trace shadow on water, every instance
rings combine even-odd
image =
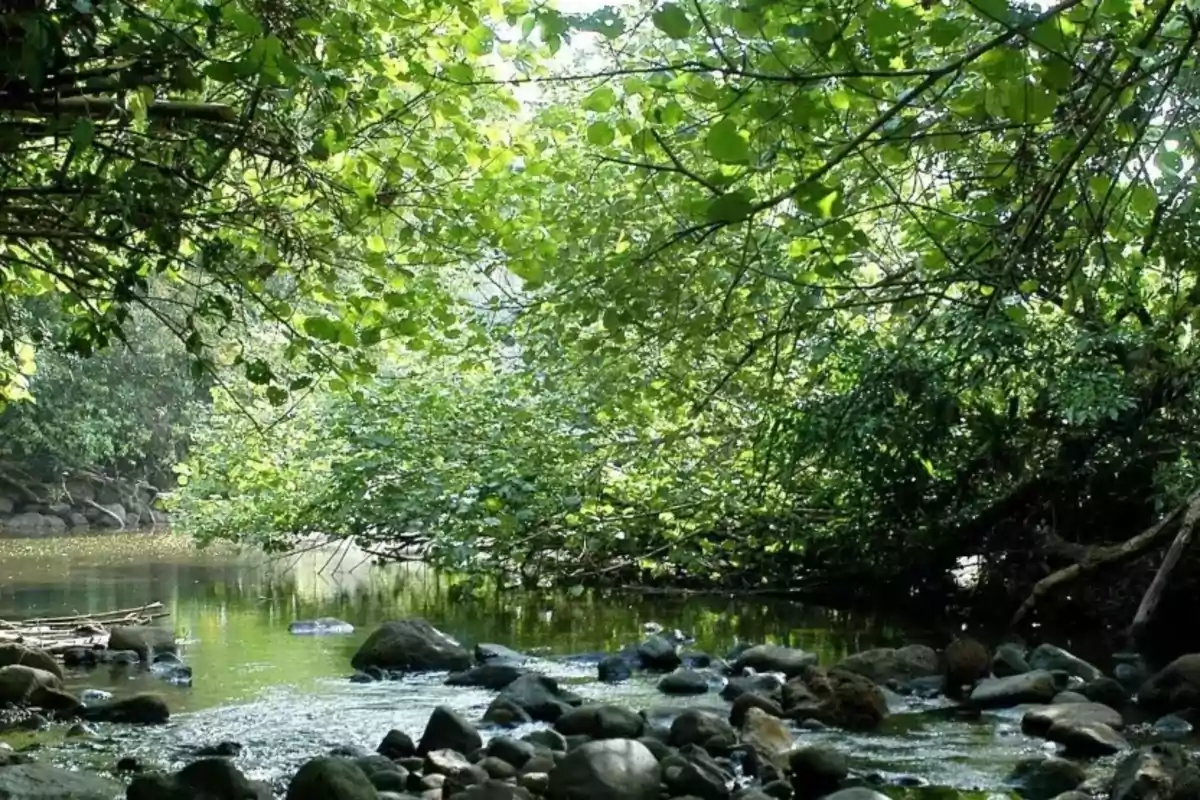
[[[727,708],[715,695],[680,701],[657,694],[652,679],[638,679],[614,688],[594,683],[595,663],[557,660],[557,656],[615,650],[642,637],[642,624],[653,621],[694,634],[698,648],[722,654],[738,641],[769,641],[813,650],[829,665],[851,651],[930,638],[883,617],[844,614],[785,602],[752,598],[672,597],[572,592],[465,595],[455,590],[457,580],[416,565],[368,566],[359,559],[315,551],[281,561],[219,549],[197,551],[179,536],[139,534],[31,540],[0,540],[0,617],[96,612],[160,601],[171,611],[166,623],[185,641],[184,656],[195,672],[193,687],[169,686],[129,672],[104,668],[67,677],[71,689],[98,688],[121,694],[152,689],[166,696],[175,716],[167,726],[145,729],[108,727],[99,741],[62,745],[60,732],[43,735],[55,760],[106,767],[125,754],[163,765],[181,765],[190,746],[228,738],[246,745],[238,764],[254,777],[277,778],[305,759],[344,743],[372,748],[389,728],[400,728],[417,738],[432,708],[443,702],[477,718],[492,698],[491,692],[443,687],[441,675],[366,685],[349,683],[349,658],[376,623],[396,617],[421,616],[467,644],[490,640],[541,655],[540,670],[572,682],[585,697],[614,700],[634,707],[712,705],[724,714]],[[909,725],[902,735],[808,734],[853,753],[857,768],[886,776],[917,775],[931,782],[969,788],[997,788],[1014,760],[1043,748],[1000,724],[941,723],[929,727]],[[321,616],[339,617],[357,626],[353,636],[300,638],[287,633],[290,621]]]

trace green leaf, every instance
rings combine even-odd
[[[615,138],[615,133],[612,127],[605,122],[601,121],[597,121],[590,124],[587,128],[586,133],[587,139],[591,144],[602,147],[611,144]]]
[[[585,110],[603,113],[610,111],[616,103],[616,94],[614,89],[610,86],[605,85],[600,87],[595,90],[584,99],[582,105]]]
[[[305,319],[302,327],[305,333],[313,338],[327,342],[338,342],[341,337],[341,324],[334,320],[322,317],[310,317]]]
[[[1133,210],[1142,215],[1147,216],[1151,215],[1155,210],[1158,204],[1158,198],[1157,194],[1153,188],[1143,183],[1139,183],[1132,188],[1129,193],[1130,201],[1130,206]]]
[[[829,96],[830,105],[836,110],[841,111],[847,110],[850,106],[850,97],[848,93],[842,89],[838,89]]]
[[[483,25],[478,25],[470,30],[463,38],[463,47],[470,55],[481,56],[491,53],[494,45],[494,35],[491,29]]]
[[[1030,294],[1034,292],[1039,288],[1040,284],[1036,279],[1026,279],[1019,284],[1019,290],[1025,294]]]
[[[371,234],[367,239],[367,249],[372,252],[377,253],[384,253],[387,249],[387,245],[383,237],[378,234]]]
[[[684,9],[678,4],[668,1],[652,14],[652,24],[669,37],[673,39],[683,39],[690,35],[692,24],[690,19]]]
[[[707,150],[711,156],[719,162],[733,164],[743,164],[749,162],[751,156],[747,141],[742,135],[736,123],[730,117],[725,117],[710,128],[705,141]]]
[[[718,223],[734,223],[743,221],[751,216],[753,212],[753,196],[746,190],[740,190],[719,196],[707,205],[706,216],[709,222]]]
[[[72,143],[79,150],[83,150],[91,146],[94,139],[95,132],[95,128],[91,119],[82,115],[76,119],[72,129]]]

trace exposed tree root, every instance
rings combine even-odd
[[[1060,587],[1097,570],[1137,558],[1157,546],[1181,519],[1190,519],[1193,526],[1200,513],[1200,491],[1197,491],[1157,523],[1141,533],[1118,545],[1092,548],[1076,563],[1054,572],[1037,582],[1028,597],[1017,610],[1010,620],[1010,627],[1017,627],[1041,599]],[[1186,544],[1186,537],[1180,549]]]
[[[1194,496],[1188,506],[1175,539],[1168,550],[1153,580],[1142,598],[1129,630],[1130,640],[1136,644],[1140,642],[1148,625],[1151,620],[1172,572],[1190,542],[1197,522],[1200,517],[1200,500]]]

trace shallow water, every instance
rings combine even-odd
[[[538,667],[589,698],[614,700],[632,707],[710,705],[725,712],[727,705],[714,695],[682,700],[657,694],[652,679],[637,679],[616,687],[596,683],[594,663],[563,658],[580,653],[613,651],[642,637],[642,625],[651,620],[695,634],[698,648],[721,654],[738,641],[771,641],[816,651],[825,665],[862,648],[918,641],[928,636],[877,618],[849,615],[783,602],[741,598],[653,597],[578,592],[463,595],[454,589],[455,581],[416,565],[370,566],[351,556],[324,551],[276,561],[226,550],[197,551],[184,539],[166,535],[136,534],[37,540],[0,540],[0,618],[92,612],[162,601],[171,612],[165,621],[186,643],[182,655],[194,670],[194,686],[178,687],[105,667],[68,676],[71,688],[101,688],[121,695],[150,689],[166,696],[174,714],[169,725],[153,728],[103,727],[100,740],[63,742],[61,730],[0,736],[19,748],[33,744],[56,762],[107,768],[120,756],[134,755],[151,764],[181,766],[191,746],[233,739],[246,747],[237,762],[250,776],[278,780],[306,758],[348,743],[372,750],[389,728],[401,728],[417,739],[432,708],[444,703],[478,718],[494,694],[483,690],[444,687],[440,675],[373,684],[349,683],[351,655],[377,622],[418,615],[467,644],[488,640],[540,655]],[[832,743],[849,754],[856,770],[893,779],[908,777],[965,789],[1002,790],[1004,777],[1017,759],[1046,750],[1046,744],[1019,734],[1019,713],[991,716],[980,723],[926,722],[916,714],[932,704],[897,699],[887,732],[866,735],[826,732],[801,734],[807,741]],[[290,621],[323,616],[339,617],[357,626],[352,636],[292,636],[286,631]]]

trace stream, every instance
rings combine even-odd
[[[379,621],[419,615],[464,643],[497,642],[538,657],[532,667],[561,680],[579,694],[639,709],[701,705],[727,715],[728,705],[713,693],[691,698],[666,697],[654,688],[658,677],[640,676],[616,686],[597,682],[595,661],[580,654],[613,652],[644,637],[643,626],[652,621],[696,636],[695,648],[720,655],[739,642],[775,642],[815,652],[826,666],[859,649],[922,642],[944,646],[932,635],[880,617],[855,615],[762,598],[648,596],[583,592],[509,592],[479,596],[454,591],[455,579],[414,564],[379,567],[340,553],[318,550],[279,560],[224,549],[198,550],[184,537],[159,534],[114,534],[82,537],[0,540],[0,618],[104,611],[161,601],[171,613],[162,623],[173,628],[195,676],[191,687],[174,686],[135,672],[107,667],[68,673],[69,690],[101,689],[119,696],[148,690],[164,695],[172,710],[171,722],[157,727],[99,726],[97,739],[66,739],[63,726],[0,734],[0,740],[62,765],[108,771],[120,757],[133,756],[150,765],[178,769],[190,759],[189,748],[223,740],[235,740],[245,747],[235,762],[250,777],[277,781],[309,758],[349,744],[372,751],[388,730],[396,727],[418,739],[434,706],[446,704],[477,720],[495,694],[482,689],[446,687],[438,674],[377,683],[351,683],[350,657]],[[892,714],[883,730],[867,735],[834,730],[802,732],[803,742],[831,744],[848,755],[854,772],[874,775],[893,785],[927,785],[985,792],[1008,792],[1005,780],[1017,760],[1055,749],[1052,744],[1020,734],[1020,709],[988,713],[976,722],[941,720],[920,714],[947,701],[891,697]],[[289,635],[290,621],[332,616],[354,624],[354,634],[322,637]]]

